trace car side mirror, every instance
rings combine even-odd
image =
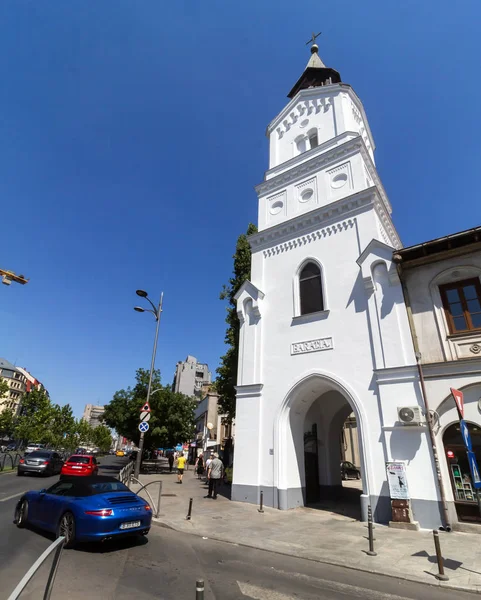
[[[99,461],[97,461],[97,465],[100,465],[102,463]]]
[[[44,488],[40,490],[39,489],[39,493],[42,495],[46,494],[46,489]]]

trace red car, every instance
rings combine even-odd
[[[85,476],[98,475],[99,467],[96,458],[90,455],[73,455],[65,462],[61,470],[61,475],[78,476]]]

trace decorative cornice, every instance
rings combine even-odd
[[[419,374],[416,365],[406,365],[408,366],[392,367],[381,369],[375,369],[374,372],[376,380],[379,385],[385,384],[415,382],[419,381]]]
[[[309,160],[293,165],[292,167],[276,176],[266,180],[257,185],[255,189],[259,197],[283,188],[301,178],[314,173],[320,170],[324,167],[337,162],[362,150],[365,146],[360,136],[355,133],[356,137],[347,141],[340,145],[316,155]]]
[[[310,232],[298,237],[289,240],[274,246],[264,249],[263,253],[266,258],[272,256],[282,253],[294,248],[306,245],[314,241],[340,233],[353,227],[355,222],[354,218],[339,222],[338,222],[326,227]]]
[[[277,127],[282,126],[285,120],[291,127],[294,122],[291,115],[299,114],[299,104],[301,109],[304,103],[312,103],[312,108],[315,110],[318,104],[328,101],[332,105],[335,97],[342,93],[346,93],[354,104],[359,112],[366,128],[366,132],[373,151],[375,150],[375,144],[365,112],[363,104],[352,87],[349,84],[343,83],[334,84],[300,90],[296,95],[272,121],[268,126],[265,134],[269,136]]]
[[[235,387],[236,391],[236,399],[238,400],[244,398],[260,397],[262,394],[263,384],[251,384],[247,385],[240,385]]]
[[[363,140],[358,133],[355,137],[335,147],[315,156],[310,160],[294,165],[289,169],[272,178],[266,180],[257,185],[255,189],[259,197],[284,188],[297,180],[315,173],[324,168],[339,161],[350,157],[357,153],[360,153],[373,182],[374,186],[378,188],[379,196],[385,206],[385,211],[389,216],[392,212],[392,208],[375,166]],[[387,222],[380,212],[380,217],[388,232],[391,239],[394,230],[390,216]],[[396,233],[398,243],[394,244],[396,248],[403,247]],[[347,132],[348,135],[355,135],[351,132]]]
[[[286,241],[285,249],[291,248],[290,243],[296,234],[300,238],[307,234],[313,235],[312,231],[318,226],[322,226],[319,231],[324,231],[328,234],[333,232],[333,228],[345,229],[339,221],[345,221],[371,206],[379,206],[376,210],[383,211],[382,201],[379,197],[379,191],[376,187],[372,187],[327,205],[305,213],[274,226],[261,231],[249,237],[251,248],[255,251],[272,247],[273,243],[281,244]],[[391,225],[393,233],[392,246],[397,248],[396,243],[401,243],[394,229]],[[322,232],[318,237],[323,237]],[[327,231],[330,225],[331,231]],[[384,208],[384,215],[387,215]]]

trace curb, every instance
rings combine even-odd
[[[437,587],[459,591],[481,593],[481,585],[477,586],[453,585],[455,584],[438,581],[432,583],[420,581],[413,577],[387,573],[378,569],[368,568],[353,566],[337,561],[323,558],[301,557],[295,554],[286,551],[266,549],[252,544],[242,543],[210,535],[209,534],[208,539],[242,547],[259,550],[265,552],[269,552],[280,555],[303,559],[311,562],[342,567],[353,571],[371,573],[377,575],[411,582],[435,588]],[[153,518],[151,523],[157,527],[164,528],[189,535],[186,531],[158,519]],[[202,534],[192,531],[190,535],[203,538]]]
[[[6,470],[0,471],[0,475],[7,474],[12,474],[16,472],[16,467],[10,470]]]

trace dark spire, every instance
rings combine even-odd
[[[318,54],[318,46],[315,42],[316,37],[321,34],[313,35],[308,44],[312,42],[311,51],[311,56],[303,73],[287,96],[292,99],[300,90],[315,87],[337,83],[341,82],[340,74],[335,70],[325,66]]]

